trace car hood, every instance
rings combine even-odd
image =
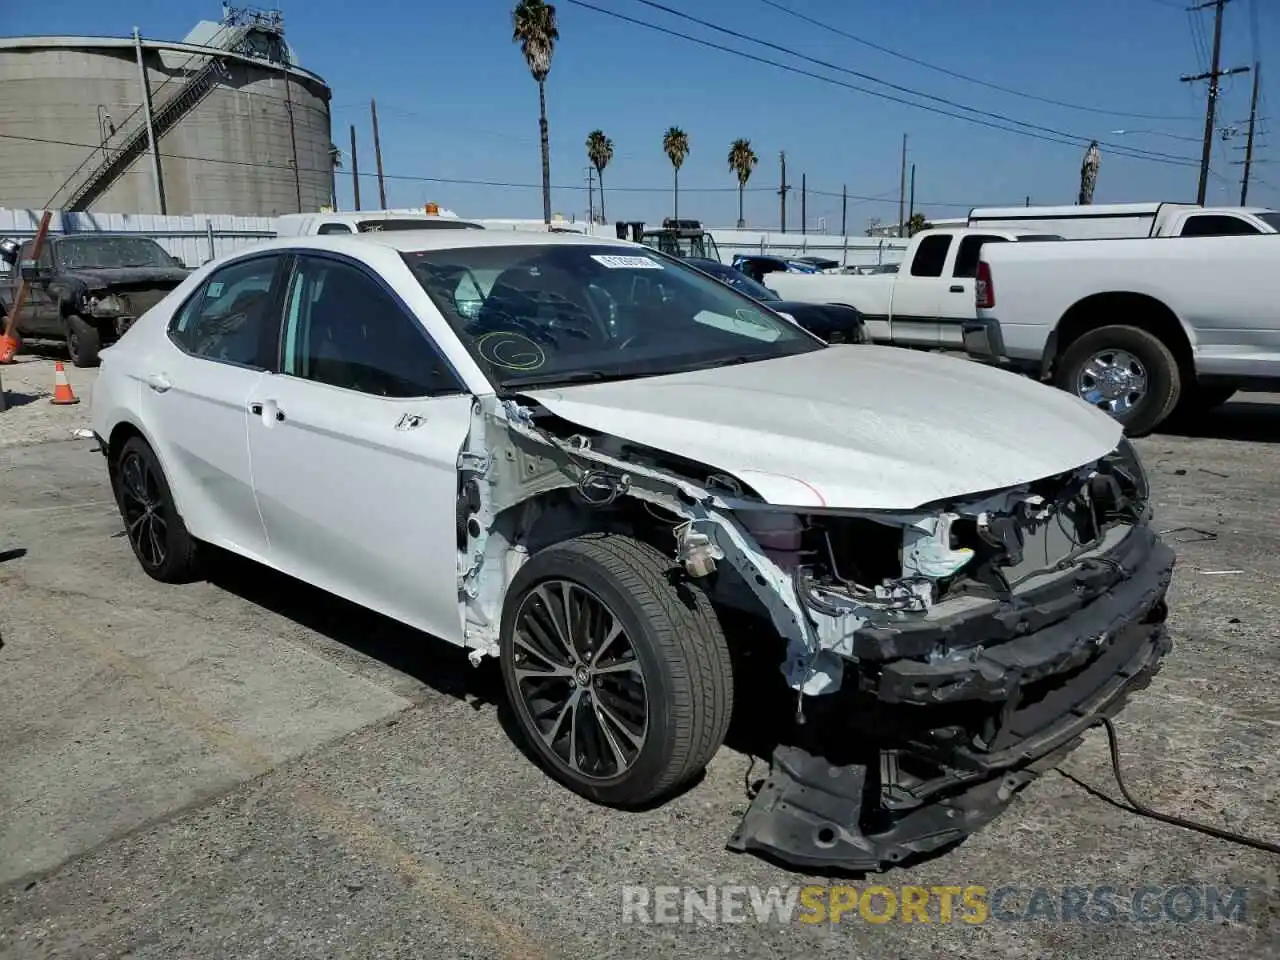
[[[1074,396],[1012,373],[958,358],[894,348],[864,345],[831,347],[802,355],[665,376],[524,392],[550,412],[580,426],[691,459],[738,478],[771,504],[807,507],[907,510],[929,503],[1013,486],[1077,468],[1112,451],[1121,440],[1121,427],[1108,416]]]
[[[66,270],[62,274],[67,278],[76,280],[93,289],[102,289],[120,285],[153,284],[157,286],[175,287],[182,283],[190,272],[182,268],[174,267],[155,266],[153,267],[93,268]]]

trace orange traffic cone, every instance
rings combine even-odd
[[[16,333],[10,336],[0,333],[0,364],[10,364],[14,362],[15,356],[21,347],[21,340]]]
[[[55,361],[55,382],[54,393],[51,399],[51,404],[64,405],[76,404],[80,402],[70,386],[62,361]]]

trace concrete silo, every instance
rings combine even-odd
[[[0,207],[60,209],[118,213],[274,215],[315,210],[331,202],[333,178],[329,88],[320,77],[301,68],[287,44],[280,14],[226,9],[223,20],[202,22],[180,43],[131,38],[37,37],[0,38],[0,176]],[[148,129],[155,130],[155,150]]]

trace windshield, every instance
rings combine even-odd
[[[153,240],[141,237],[87,237],[62,238],[57,244],[57,256],[62,269],[88,269],[150,267],[160,267],[171,268],[176,266],[167,252]]]
[[[770,289],[750,278],[737,269],[729,267],[722,267],[718,269],[710,268],[706,271],[728,285],[754,299],[763,302],[775,302],[780,301],[780,297]]]
[[[1280,232],[1280,212],[1269,212],[1267,213],[1261,213],[1256,215],[1260,220],[1278,232]]]
[[[413,219],[407,218],[390,218],[374,220],[362,220],[357,223],[357,233],[376,232],[407,231],[429,229],[483,229],[477,225],[462,221],[434,218]]]
[[[403,257],[430,297],[495,385],[511,387],[650,376],[793,355],[826,348],[823,343],[724,284],[680,263],[631,248],[576,243],[486,247],[406,253]]]

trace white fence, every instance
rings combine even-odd
[[[135,232],[153,238],[170,253],[192,268],[237,249],[275,236],[274,218],[219,215],[167,216],[144,214],[75,213],[55,211],[51,217],[50,232],[60,234],[104,232]],[[0,209],[0,238],[28,239],[36,233],[43,210]],[[0,270],[7,266],[0,262]]]
[[[50,227],[52,233],[133,232],[153,238],[191,268],[242,247],[276,236],[275,218],[220,215],[167,216],[143,214],[53,212]],[[760,254],[782,256],[824,256],[848,266],[900,262],[907,243],[905,239],[833,236],[824,234],[771,233],[761,231],[709,228],[724,261],[729,262],[735,254]],[[0,238],[25,239],[35,235],[42,211],[0,208]],[[541,220],[477,220],[489,229],[545,230]],[[557,229],[569,229],[602,237],[615,237],[614,226],[565,222],[553,224]]]
[[[865,266],[900,262],[908,243],[908,239],[855,236],[848,237],[823,234],[774,233],[762,231],[711,227],[706,230],[714,238],[722,259],[728,263],[735,254],[759,254],[785,257],[822,256],[838,261],[842,265]],[[616,237],[616,227],[611,224],[591,224],[584,221],[559,220],[552,223],[554,229],[572,231],[599,237]],[[543,230],[544,225],[542,220],[480,219],[477,221],[488,229]]]

